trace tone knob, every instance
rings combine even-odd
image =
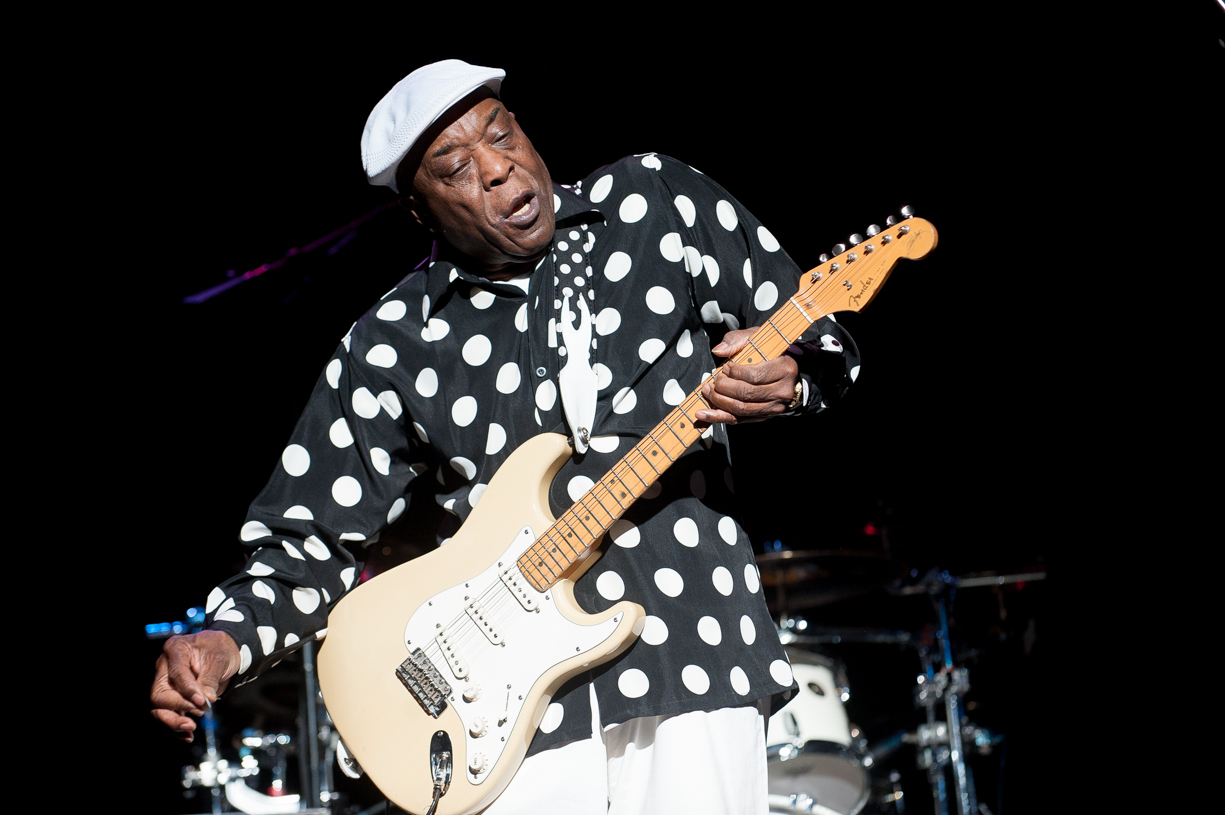
[[[477,738],[484,736],[487,731],[487,723],[485,718],[478,716],[472,720],[469,729],[470,734],[474,737]]]
[[[474,775],[479,775],[487,770],[488,760],[484,753],[480,752],[476,752],[470,755],[468,766],[469,771]]]
[[[465,702],[472,703],[481,697],[481,685],[473,683],[465,688],[462,693],[462,697]]]

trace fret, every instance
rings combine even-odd
[[[529,550],[535,563],[542,575],[546,569],[550,572],[552,581],[559,576],[560,572],[555,572],[545,559],[546,558],[552,559],[548,554],[546,549],[537,543]]]
[[[791,345],[794,340],[789,338],[788,335],[781,331],[775,324],[772,317],[766,321],[766,325],[773,329],[781,337],[788,346]],[[798,339],[797,335],[796,339]]]
[[[627,506],[618,499],[613,489],[606,484],[605,485],[605,489],[613,499],[618,504],[622,511],[626,510]],[[620,479],[610,472],[609,479],[610,481],[615,480],[620,481]],[[622,493],[622,497],[625,497],[627,491]],[[622,487],[624,487],[624,483],[622,481]]]
[[[635,475],[635,477],[643,484],[644,488],[649,489],[650,485],[642,478],[629,461],[629,456],[637,450],[636,446],[629,454],[620,461]],[[624,480],[622,476],[622,482],[624,485]],[[635,496],[636,500],[639,496]]]
[[[678,435],[671,425],[667,418],[665,418],[664,424],[680,444],[682,453],[689,446],[680,435]]]
[[[564,534],[564,538],[573,538],[577,534],[570,524],[565,518],[564,512],[562,516],[555,524],[555,528],[557,523],[564,524],[568,532]],[[582,543],[582,536],[578,534],[578,541]],[[576,552],[580,551],[571,545],[571,548]]]
[[[650,459],[646,454],[646,451],[642,448],[641,444],[635,448],[639,455],[651,468],[655,473],[657,477],[662,474],[660,470],[654,466]]]
[[[558,567],[557,574],[563,573],[569,564],[562,565],[562,562],[555,557],[552,552],[557,551],[556,544],[554,544],[551,552],[549,546],[547,545],[543,547],[544,554]],[[552,571],[551,566],[550,569]]]
[[[756,351],[759,356],[758,362],[766,361],[770,358],[761,351],[759,347],[754,343],[752,337],[748,341],[748,345],[752,347]],[[751,358],[749,360],[749,364],[753,364]]]
[[[676,459],[671,455],[663,445],[659,443],[658,439],[655,438],[653,429],[648,434],[665,457],[669,459],[669,464],[674,463]]]
[[[607,529],[617,517],[607,510],[599,500],[595,493],[596,486],[593,486],[585,495],[580,497],[579,502],[589,514],[593,520],[601,530],[601,533]],[[606,522],[599,517],[599,513],[591,509],[587,501],[588,497],[596,502],[608,518]]]
[[[556,535],[558,540],[562,545],[570,550],[570,554],[565,556],[567,561],[572,562],[574,558],[578,556],[580,549],[567,542],[565,536],[554,526],[549,529],[541,539],[547,538],[551,535]],[[554,551],[559,551],[557,548],[557,541],[554,541]]]
[[[583,527],[587,533],[593,540],[599,536],[598,533],[592,533],[591,529],[584,521],[578,512],[574,512],[573,508],[569,511],[574,517]]]

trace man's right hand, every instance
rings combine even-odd
[[[218,631],[203,631],[192,635],[172,637],[166,641],[162,655],[158,658],[151,693],[154,716],[187,742],[192,741],[196,723],[191,717],[203,715],[205,708],[217,699],[241,665],[240,652],[235,642],[228,634]]]

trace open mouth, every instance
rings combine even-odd
[[[515,226],[523,226],[528,225],[534,221],[540,210],[538,197],[534,192],[526,191],[514,200],[508,213],[504,216],[504,220],[508,223]]]

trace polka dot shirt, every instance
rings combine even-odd
[[[597,399],[589,451],[571,456],[551,485],[550,502],[557,515],[594,483],[718,365],[710,351],[727,330],[762,324],[798,287],[800,272],[770,232],[715,182],[674,159],[646,153],[600,169],[575,185],[553,185],[557,227],[552,251],[528,277],[493,283],[438,259],[406,278],[355,324],[330,360],[266,488],[252,505],[239,537],[254,550],[244,572],[213,590],[206,603],[210,626],[234,635],[242,656],[240,681],[247,681],[301,642],[326,635],[326,610],[354,585],[368,547],[426,486],[449,516],[438,536],[441,546],[476,506],[492,475],[516,447],[543,431],[569,434],[557,381],[567,353],[560,317],[583,297],[593,325],[590,362],[596,376]],[[559,691],[544,717],[532,751],[590,734],[589,682],[594,682],[603,723],[789,697],[793,676],[767,610],[750,544],[736,517],[731,457],[723,426],[711,427],[610,529],[601,559],[575,584],[578,603],[593,613],[626,598],[642,604],[648,616],[639,641],[615,661],[577,677]],[[859,371],[856,345],[833,319],[816,321],[795,349],[805,390],[797,412],[819,411],[842,396]]]

